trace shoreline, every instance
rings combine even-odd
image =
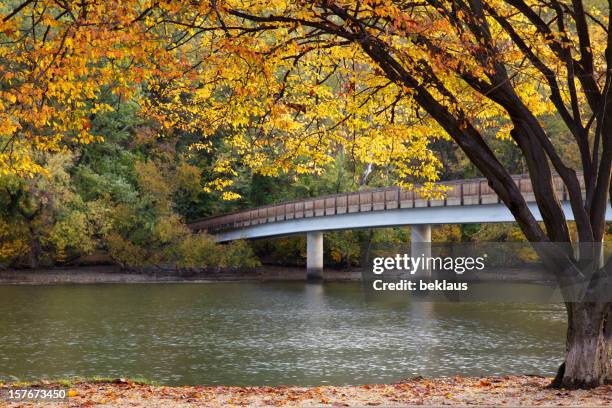
[[[141,272],[127,271],[116,265],[80,265],[76,266],[32,269],[12,269],[0,270],[0,285],[49,285],[72,284],[103,284],[152,283],[195,283],[250,282],[254,283],[275,282],[304,282],[306,278],[305,267],[291,266],[264,265],[248,271],[223,271],[217,272],[205,271],[174,274],[170,272],[161,270],[157,272]],[[536,270],[515,268],[510,268],[492,273],[475,275],[471,281],[479,282],[547,283],[546,276]],[[352,269],[324,269],[323,274],[323,282],[362,282],[362,273],[361,269]]]
[[[97,265],[93,266],[83,266],[48,268],[32,269],[14,269],[0,270],[0,285],[49,285],[72,284],[99,284],[154,283],[192,283],[251,282],[255,283],[266,282],[299,281],[305,281],[305,269],[301,267],[290,267],[267,265],[245,272],[230,271],[226,272],[202,272],[182,276],[165,273],[141,273],[126,271],[115,265]],[[325,281],[332,282],[355,282],[361,280],[361,272],[352,270],[325,270],[323,276]]]
[[[299,406],[303,407],[328,406],[443,406],[570,406],[607,407],[612,406],[612,384],[589,390],[568,390],[547,388],[552,378],[536,376],[517,375],[513,376],[425,378],[418,377],[390,384],[371,384],[367,385],[302,387],[295,386],[160,386],[122,379],[85,380],[27,383],[0,383],[0,391],[5,395],[9,388],[16,389],[28,388],[65,389],[68,396],[62,403],[72,406],[87,406],[102,405],[110,407],[122,406],[143,407],[168,407],[173,408],[199,406]],[[37,401],[35,407],[55,407],[59,402]],[[23,406],[24,401],[5,401],[7,407]]]

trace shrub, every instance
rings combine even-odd
[[[241,240],[239,241],[234,241],[228,244],[223,248],[220,266],[224,268],[241,269],[251,269],[261,265],[257,257],[256,257],[252,248],[246,241]]]

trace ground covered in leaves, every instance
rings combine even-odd
[[[301,387],[229,387],[223,386],[211,387],[199,386],[177,387],[156,386],[121,380],[109,382],[76,382],[67,388],[70,396],[67,402],[8,403],[4,401],[0,405],[11,407],[35,406],[46,407],[66,406],[71,407],[159,407],[232,406],[326,406],[334,407],[351,406],[457,405],[510,406],[612,406],[612,386],[601,387],[593,390],[556,390],[545,388],[551,382],[548,378],[529,376],[466,378],[462,377],[431,379],[416,378],[393,384],[383,385]],[[42,385],[46,388],[63,385],[50,383]]]

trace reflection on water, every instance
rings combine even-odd
[[[278,385],[357,384],[395,381],[416,375],[429,376],[501,374],[552,374],[562,359],[565,322],[563,306],[552,304],[535,305],[478,303],[436,303],[412,302],[397,297],[373,300],[365,296],[360,283],[332,283],[321,285],[294,283],[216,283],[212,284],[154,284],[43,286],[0,286],[0,380],[51,378],[78,376],[144,377],[166,384]]]

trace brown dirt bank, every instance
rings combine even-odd
[[[0,270],[0,284],[84,284],[107,283],[161,283],[184,282],[251,281],[255,282],[274,281],[303,281],[305,277],[305,268],[295,267],[263,266],[252,271],[204,272],[187,274],[180,276],[169,274],[165,272],[139,273],[124,271],[120,267],[111,265],[102,266],[81,266],[60,268],[36,269]],[[345,281],[360,280],[361,276],[360,272],[350,271],[339,271],[331,270],[324,273],[324,279],[328,281]]]
[[[440,406],[444,405],[465,406],[586,406],[591,407],[612,406],[612,386],[606,386],[591,390],[553,390],[545,388],[550,382],[549,378],[525,376],[511,376],[513,377],[453,378],[427,379],[418,378],[386,385],[300,387],[228,387],[224,386],[210,387],[199,386],[173,387],[144,385],[122,380],[101,383],[79,382],[68,388],[68,402],[58,403],[3,403],[8,407],[28,406],[45,407],[67,406],[74,407],[174,407],[215,406],[290,406],[313,407],[363,406]],[[46,383],[45,388],[60,386]]]

